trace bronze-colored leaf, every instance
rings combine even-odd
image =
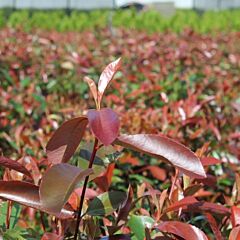
[[[98,84],[98,101],[99,105],[100,105],[102,98],[103,95],[105,90],[112,79],[120,67],[121,63],[121,58],[118,58],[117,60],[111,63],[105,68],[100,76]]]
[[[2,166],[16,171],[20,172],[25,175],[31,178],[32,179],[31,173],[26,169],[23,165],[16,161],[3,156],[0,156],[0,166]]]
[[[52,212],[60,212],[63,207],[67,201],[74,189],[80,181],[93,172],[92,169],[81,170],[80,168],[71,165],[66,163],[62,163],[53,166],[44,174],[40,185],[40,196],[41,202],[44,208]]]
[[[68,205],[59,212],[53,212],[48,210],[44,208],[40,201],[39,194],[39,187],[33,184],[25,182],[19,181],[0,181],[0,198],[13,201],[28,207],[34,208],[41,211],[54,215],[59,218],[64,219],[73,217],[74,213],[70,207]]]
[[[114,143],[122,146],[128,148],[144,153],[157,158],[168,161],[185,174],[193,178],[205,178],[206,176],[202,165],[199,159],[191,150],[179,143],[169,138],[162,136],[151,134],[137,134],[135,135],[123,135],[117,138],[117,139]]]

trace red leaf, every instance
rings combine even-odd
[[[240,226],[233,228],[231,232],[230,231],[229,240],[239,240],[240,238]]]
[[[221,161],[213,157],[202,157],[201,160],[202,165],[205,166],[213,165],[221,163]]]
[[[154,157],[159,158],[163,160],[166,160],[182,171],[185,174],[191,177],[196,178],[205,178],[206,176],[202,165],[199,159],[192,151],[181,144],[176,142],[173,140],[162,136],[150,134],[137,134],[135,135],[123,135],[117,138],[115,142],[117,144],[137,151],[142,152]]]
[[[98,104],[98,99],[97,101],[98,97],[98,91],[95,83],[92,79],[88,77],[84,77],[84,81],[87,82],[87,83],[94,98],[96,105]]]
[[[133,172],[137,173],[142,172],[147,170],[150,171],[153,177],[161,181],[165,181],[166,177],[166,171],[163,169],[157,166],[153,166],[155,165],[151,166],[146,166],[139,169]]]
[[[109,188],[111,184],[111,180],[113,175],[114,167],[115,169],[115,165],[116,164],[113,163],[109,164],[106,171],[100,176],[95,179],[94,180],[94,181],[100,189],[104,192],[108,191]]]
[[[16,161],[10,159],[3,156],[0,156],[0,166],[2,166],[16,171],[20,172],[24,174],[32,179],[32,177],[29,171],[21,164]]]
[[[108,108],[104,108],[100,110],[89,110],[87,114],[89,122],[90,127],[94,135],[105,145],[109,145],[117,138],[119,130],[120,124],[118,117],[118,115],[112,110]]]
[[[223,240],[222,234],[221,233],[219,229],[216,221],[214,217],[209,213],[205,213],[206,218],[207,218],[211,228],[215,236],[215,239],[218,240]]]
[[[175,221],[166,221],[156,227],[160,231],[169,233],[174,234],[184,239],[199,240],[208,240],[208,239],[204,232],[203,232],[198,228],[192,225],[186,223]]]
[[[231,209],[231,214],[232,212],[231,216],[233,227],[237,227],[236,226],[240,225],[240,207],[234,206],[232,206]]]
[[[184,194],[185,198],[187,196],[191,196],[195,194],[197,192],[202,188],[202,185],[200,184],[195,184],[191,185],[184,190]]]
[[[60,236],[54,233],[44,233],[44,234],[41,239],[42,240],[63,240],[64,239],[63,236]]]
[[[98,86],[98,101],[99,105],[100,105],[102,98],[103,95],[105,90],[112,79],[120,67],[121,63],[121,58],[118,58],[117,60],[109,64],[104,70],[101,75],[99,79]]]
[[[133,199],[134,196],[132,187],[130,185],[129,187],[127,199],[124,205],[120,208],[119,213],[117,218],[117,222],[122,221],[120,220],[126,221],[128,216],[131,209],[131,207]]]
[[[166,213],[172,211],[176,211],[180,209],[181,208],[186,207],[190,204],[197,203],[198,201],[195,197],[189,196],[187,197],[186,197],[181,200],[170,205],[165,211]]]
[[[75,189],[73,193],[71,195],[68,201],[68,202],[72,207],[75,210],[77,210],[79,205],[81,194],[82,196],[82,187],[80,188]],[[95,190],[88,188],[87,187],[85,195],[85,199],[90,200],[98,196],[97,192]]]
[[[188,211],[192,211],[195,212],[200,210],[201,211],[206,211],[208,212],[221,214],[226,215],[230,215],[230,209],[226,208],[225,206],[209,202],[201,201],[198,202],[193,204],[188,205],[187,208]]]
[[[98,240],[131,240],[131,237],[127,234],[115,234],[117,235],[107,236],[102,237]]]
[[[82,117],[75,118],[65,122],[63,124],[53,135],[46,147],[47,154],[48,158],[48,160],[54,164],[60,163],[62,162],[66,162],[71,158],[79,144],[82,138],[86,128],[88,122],[87,118],[82,116]]]
[[[39,187],[30,183],[19,181],[0,181],[0,198],[13,201],[21,204],[25,206],[34,208],[54,215],[58,217],[63,219],[66,218],[72,218],[74,214],[74,212],[70,209],[66,207],[66,208],[62,209],[61,213],[56,213],[49,211],[43,207],[40,201],[39,194]]]

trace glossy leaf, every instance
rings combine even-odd
[[[32,179],[31,173],[21,164],[16,161],[3,156],[0,156],[0,166],[2,166],[6,168],[7,168],[20,172],[25,175],[31,178]]]
[[[88,77],[84,77],[84,80],[88,85],[95,101],[96,105],[98,104],[98,91],[95,83],[93,79],[92,81],[92,79]]]
[[[109,145],[117,138],[119,130],[120,124],[118,117],[118,115],[112,110],[108,108],[104,108],[100,110],[89,110],[87,114],[89,122],[90,127],[94,135],[105,145]]]
[[[110,214],[116,210],[121,204],[123,204],[127,197],[125,192],[116,191],[112,191],[110,192],[106,192],[100,195],[92,200],[89,205],[86,213],[89,215],[94,216],[105,216]]]
[[[131,229],[131,230],[137,238],[139,240],[144,240],[145,238],[145,228],[152,228],[152,227],[154,223],[154,219],[153,219],[150,217],[146,216],[142,216],[132,215],[129,220],[128,224]]]
[[[184,239],[199,240],[208,240],[208,239],[204,232],[202,231],[198,228],[192,225],[186,223],[175,221],[166,221],[155,227],[162,232],[164,232],[174,234]]]
[[[105,91],[105,90],[110,82],[113,78],[115,74],[118,70],[120,68],[121,62],[121,58],[118,58],[117,60],[111,63],[105,68],[100,76],[98,84],[98,101],[99,105],[100,105],[103,95]]]
[[[86,128],[88,121],[86,117],[80,117],[69,120],[63,123],[63,125],[58,128],[48,143],[46,147],[47,155],[48,159],[51,163],[55,164],[63,162],[66,162],[71,158],[79,144],[82,138]]]
[[[78,183],[93,172],[92,169],[81,170],[80,168],[71,165],[66,163],[62,163],[53,166],[44,174],[40,186],[40,196],[41,202],[44,208],[52,212],[60,212],[63,207],[66,203],[71,194],[76,187]]]
[[[173,140],[162,136],[150,134],[137,134],[135,135],[123,135],[117,138],[115,142],[117,144],[137,151],[142,152],[160,159],[166,160],[172,164],[177,168],[187,175],[194,178],[205,178],[206,176],[202,165],[199,159],[192,151],[181,144],[176,142]]]
[[[43,211],[56,216],[63,219],[66,218],[72,218],[74,214],[72,210],[71,209],[67,207],[62,209],[62,211],[57,213],[55,212],[50,211],[43,206],[40,201],[39,194],[39,187],[30,183],[25,182],[21,181],[0,181],[0,198],[13,201],[28,207],[31,207],[41,211]]]

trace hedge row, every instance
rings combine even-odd
[[[14,27],[22,27],[27,31],[36,28],[47,30],[68,31],[81,31],[89,29],[103,28],[109,26],[110,22],[115,27],[123,27],[149,31],[150,32],[163,32],[169,30],[179,33],[186,28],[190,28],[201,33],[207,33],[215,31],[221,31],[225,32],[238,31],[240,30],[240,10],[228,10],[215,12],[211,11],[205,12],[201,14],[191,10],[178,10],[174,16],[167,18],[160,15],[159,12],[153,11],[144,11],[139,13],[132,10],[118,10],[114,12],[99,10],[88,12],[73,11],[68,13],[64,11],[35,11],[27,10],[11,11],[5,9],[0,11],[0,26],[3,27],[7,26]]]

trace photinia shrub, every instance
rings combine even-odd
[[[218,161],[213,159],[211,163],[207,160],[201,162],[200,158],[188,148],[174,140],[159,134],[121,134],[119,116],[112,108],[102,108],[102,101],[106,89],[121,65],[121,59],[117,59],[106,67],[100,77],[97,85],[90,77],[85,78],[96,105],[96,109],[89,109],[86,115],[74,118],[63,123],[56,131],[46,145],[47,169],[41,169],[42,174],[36,168],[34,176],[24,164],[5,157],[0,157],[0,165],[6,168],[11,169],[24,175],[23,181],[18,180],[10,175],[8,170],[4,175],[4,179],[0,181],[0,198],[7,201],[5,218],[2,224],[2,235],[7,239],[12,239],[15,235],[23,236],[27,234],[15,229],[11,224],[16,203],[40,211],[40,216],[44,232],[43,239],[84,239],[84,235],[88,239],[189,239],[208,239],[203,231],[189,223],[182,222],[181,216],[186,212],[203,212],[209,221],[214,233],[218,234],[220,240],[221,236],[215,219],[211,214],[217,214],[221,216],[230,216],[230,210],[223,206],[199,200],[193,196],[201,187],[200,183],[207,177],[202,163],[214,164]],[[172,176],[171,187],[162,191],[153,188],[149,183],[145,182],[134,191],[130,185],[127,192],[119,190],[109,190],[116,161],[121,148],[126,148],[171,164],[175,169],[175,176]],[[83,138],[88,126],[94,139],[92,144],[81,144],[78,164],[74,165],[70,161]],[[150,170],[157,179],[166,178],[166,173],[157,167],[146,166],[146,170]],[[231,235],[237,234],[239,221],[238,217],[239,213],[238,209],[232,208],[236,216],[234,220],[234,231]],[[53,232],[47,232],[45,218],[46,214],[53,216],[48,230]],[[97,186],[94,190],[91,186]]]

